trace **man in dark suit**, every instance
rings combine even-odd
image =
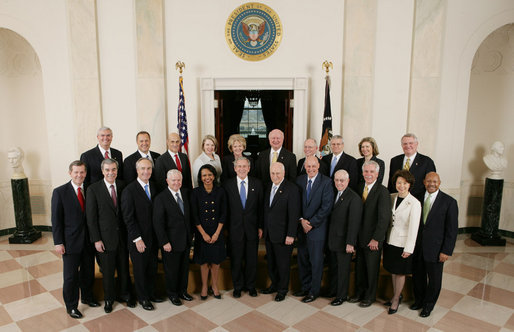
[[[349,174],[350,182],[349,186],[355,191],[357,190],[358,180],[358,172],[356,160],[355,158],[349,155],[344,152],[344,144],[343,137],[339,135],[334,135],[331,140],[330,143],[332,153],[325,156],[323,156],[322,160],[325,164],[328,171],[328,175],[333,179],[334,175],[337,170],[342,169],[346,170]]]
[[[182,188],[182,173],[175,169],[168,171],[167,178],[168,188],[161,192],[155,199],[153,222],[159,245],[162,249],[162,256],[165,274],[166,288],[167,294],[172,304],[179,306],[182,304],[181,300],[192,301],[192,296],[187,293],[188,281],[190,248],[192,240],[191,217],[189,194],[188,189]]]
[[[297,174],[298,176],[306,174],[306,171],[304,165],[306,158],[310,156],[316,156],[320,162],[319,174],[320,173],[327,176],[328,176],[328,168],[327,168],[325,163],[324,162],[322,163],[320,157],[319,159],[316,155],[318,148],[316,140],[312,139],[313,138],[308,138],[304,143],[304,151],[305,157],[300,159],[298,162],[297,170]]]
[[[279,162],[283,164],[285,169],[285,177],[288,181],[295,182],[296,180],[296,156],[291,152],[283,148],[284,134],[281,130],[275,129],[270,132],[268,137],[270,146],[270,148],[260,152],[257,159],[256,164],[257,176],[262,182],[265,187],[271,183],[270,176],[270,165],[274,162]]]
[[[263,234],[265,241],[268,265],[268,273],[271,280],[271,285],[267,288],[260,291],[264,294],[270,294],[276,292],[275,301],[279,302],[284,300],[289,287],[290,263],[294,239],[296,237],[301,204],[300,196],[298,188],[296,184],[285,179],[285,170],[284,165],[279,162],[274,162],[271,166],[269,171],[272,183],[266,188],[263,202],[264,206],[264,225]]]
[[[89,240],[86,221],[85,211],[84,188],[83,184],[87,171],[84,163],[78,160],[70,163],[69,170],[71,181],[54,189],[51,202],[51,216],[53,237],[56,252],[62,256],[63,262],[63,297],[68,314],[73,318],[81,318],[83,314],[78,310],[79,288],[81,292],[81,302],[97,308],[100,304],[94,299],[92,290],[94,279],[94,249]]]
[[[298,257],[299,273],[302,286],[302,289],[294,294],[296,296],[303,296],[302,302],[307,303],[314,301],[319,295],[320,291],[323,269],[324,254],[325,241],[327,233],[327,220],[332,208],[334,197],[332,182],[329,177],[319,173],[319,160],[314,156],[306,157],[305,166],[307,174],[301,176],[297,178],[297,184],[300,188],[302,202],[301,209],[302,213],[301,215],[298,233]]]
[[[86,212],[88,228],[90,235],[91,242],[93,242],[98,253],[98,259],[103,276],[103,284],[105,305],[104,309],[106,313],[111,313],[116,291],[115,284],[115,272],[116,270],[120,283],[120,297],[121,301],[125,301],[129,307],[135,307],[135,303],[131,300],[130,293],[131,281],[130,283],[126,228],[122,219],[122,215],[120,205],[120,199],[124,186],[122,181],[116,180],[118,169],[117,161],[110,159],[105,159],[101,164],[101,168],[105,178],[93,184],[87,189],[86,204]]]
[[[122,152],[111,147],[113,135],[111,129],[107,127],[101,127],[97,132],[98,145],[95,147],[81,154],[80,160],[85,163],[88,171],[84,183],[86,187],[93,183],[97,182],[103,178],[101,167],[101,164],[104,159],[113,159],[117,161],[120,175],[118,179],[122,179],[123,173],[123,159]]]
[[[135,180],[138,175],[136,169],[136,162],[141,158],[145,158],[152,161],[153,166],[160,154],[156,152],[150,151],[151,138],[149,133],[145,131],[140,131],[136,136],[136,142],[138,146],[138,150],[126,158],[123,163],[124,174],[123,175],[123,180],[128,184]],[[152,172],[151,180],[155,182],[155,172]]]
[[[158,190],[159,192],[167,188],[167,172],[172,169],[177,169],[181,172],[183,177],[182,182],[182,187],[188,189],[193,189],[192,182],[190,163],[187,155],[179,151],[180,147],[180,136],[176,133],[170,133],[167,140],[168,151],[162,154],[157,160],[155,167],[155,176],[157,183]]]
[[[439,190],[439,187],[441,182],[438,173],[431,172],[426,175],[424,182],[426,192],[424,196],[422,214],[413,259],[413,280],[415,303],[409,307],[413,310],[422,309],[420,317],[428,317],[433,309],[440,293],[442,281],[443,267],[444,262],[452,255],[455,245],[458,229],[458,209],[457,202],[454,198]]]
[[[355,297],[349,300],[352,303],[360,302],[359,307],[369,307],[376,299],[376,293],[380,264],[382,247],[391,218],[391,201],[389,192],[383,185],[377,182],[379,171],[379,164],[371,160],[363,163],[363,174],[365,182],[360,184],[358,192],[362,194],[362,198],[364,202],[361,226],[358,237],[358,243],[356,269],[356,286]]]
[[[155,279],[157,271],[157,246],[152,221],[153,206],[152,201],[156,194],[155,184],[150,179],[152,172],[153,163],[149,160],[145,158],[140,158],[136,163],[137,179],[129,184],[124,190],[121,202],[121,207],[123,215],[123,220],[126,224],[128,237],[127,239],[129,252],[133,267],[134,280],[137,297],[144,310],[152,310],[154,309],[151,299],[155,300],[154,291]]]
[[[418,142],[417,136],[411,133],[407,133],[402,137],[401,142],[404,154],[393,157],[390,162],[388,189],[391,194],[397,192],[395,184],[392,181],[394,173],[398,170],[403,169],[408,169],[415,179],[414,186],[410,189],[410,193],[422,203],[423,203],[423,196],[425,192],[425,189],[423,185],[423,181],[426,175],[430,172],[436,172],[436,168],[434,163],[430,157],[421,154],[417,152]]]
[[[349,177],[347,171],[343,170],[338,170],[334,175],[334,181],[337,191],[336,198],[329,221],[329,227],[328,246],[330,250],[330,277],[331,289],[336,295],[331,305],[336,306],[340,305],[347,300],[350,276],[352,255],[355,251],[358,233],[360,226],[363,206],[361,197],[348,187],[349,181]]]
[[[258,244],[259,240],[262,236],[263,221],[262,217],[263,191],[261,181],[248,175],[250,168],[250,161],[245,157],[240,157],[234,163],[234,169],[236,173],[236,177],[225,181],[224,188],[228,198],[229,210],[228,229],[231,248],[231,267],[232,279],[234,287],[233,296],[239,298],[243,289],[248,290],[250,296],[254,297],[258,295],[255,289],[255,283],[257,270],[258,250]]]

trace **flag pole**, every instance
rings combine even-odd
[[[319,149],[321,156],[327,155],[331,153],[330,145],[330,141],[332,137],[332,118],[331,113],[330,90],[330,81],[329,72],[330,68],[333,68],[333,63],[326,60],[322,63],[322,67],[326,73],[325,81],[326,79],[325,90],[325,96],[323,118],[322,131]]]

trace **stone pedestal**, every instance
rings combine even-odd
[[[481,230],[473,234],[471,238],[475,241],[484,246],[505,246],[506,240],[501,238],[501,237],[498,233],[503,189],[504,179],[494,179],[486,178],[481,223]]]
[[[41,231],[37,231],[33,226],[32,219],[28,181],[27,177],[22,179],[11,179],[11,183],[14,207],[15,214],[16,230],[14,234],[9,239],[9,243],[16,244],[29,244],[41,237]]]

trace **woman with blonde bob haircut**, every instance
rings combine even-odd
[[[384,161],[376,157],[379,153],[378,146],[374,138],[370,137],[365,137],[361,139],[358,145],[360,154],[363,158],[357,159],[357,166],[359,170],[362,169],[362,165],[367,161],[372,160],[378,163],[380,168],[378,177],[377,182],[381,184],[383,180],[385,172],[385,165]],[[360,172],[358,183],[364,183],[364,178]]]
[[[234,134],[229,137],[228,144],[228,148],[231,153],[223,157],[222,162],[222,166],[223,172],[221,175],[221,182],[223,183],[232,178],[236,177],[236,173],[234,169],[234,161],[241,157],[245,157],[249,160],[250,164],[250,175],[252,175],[252,171],[254,168],[254,164],[252,158],[243,154],[246,149],[246,141],[244,137],[239,134]]]

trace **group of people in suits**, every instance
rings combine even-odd
[[[389,314],[395,313],[401,302],[401,294],[406,274],[413,273],[415,297],[412,309],[422,309],[421,316],[430,316],[441,288],[442,264],[452,254],[457,231],[457,202],[439,190],[440,179],[430,158],[417,152],[417,137],[407,133],[402,139],[403,154],[393,158],[390,165],[389,189],[382,185],[384,162],[377,158],[378,146],[372,137],[363,138],[358,146],[362,157],[358,160],[344,152],[344,141],[341,135],[334,135],[330,142],[332,153],[319,159],[315,139],[306,139],[304,146],[305,157],[296,162],[296,156],[283,147],[284,133],[276,128],[268,136],[270,148],[261,152],[255,161],[245,155],[246,141],[241,135],[233,135],[229,140],[229,149],[232,153],[221,160],[216,154],[217,140],[209,134],[202,141],[203,154],[194,162],[192,173],[188,156],[180,151],[180,135],[171,132],[167,139],[167,151],[161,155],[150,150],[150,133],[142,131],[136,135],[138,150],[123,161],[121,152],[111,147],[112,131],[104,126],[97,133],[98,145],[69,165],[71,181],[55,189],[52,198],[52,226],[56,251],[63,256],[63,295],[68,313],[73,318],[83,317],[78,309],[79,291],[81,302],[95,308],[100,305],[92,294],[95,255],[102,273],[106,314],[112,312],[115,299],[134,307],[128,257],[132,261],[136,298],[145,310],[154,310],[153,302],[164,301],[155,294],[155,280],[160,249],[165,274],[166,295],[175,306],[194,299],[187,291],[190,249],[194,239],[193,262],[199,264],[202,278],[201,299],[206,299],[210,292],[216,299],[222,299],[217,284],[220,263],[229,255],[234,289],[232,295],[238,299],[245,290],[252,297],[257,296],[256,281],[259,240],[264,239],[270,285],[260,292],[264,294],[276,293],[275,302],[284,300],[289,288],[290,263],[295,239],[301,288],[293,293],[309,304],[322,294],[321,283],[325,259],[329,262],[329,285],[326,295],[334,298],[331,304],[337,306],[349,300],[367,308],[375,301],[381,259],[384,248],[384,267],[392,273],[394,294],[389,304]],[[356,255],[356,285],[354,298],[349,298],[350,265]],[[209,273],[212,285],[208,287]]]

